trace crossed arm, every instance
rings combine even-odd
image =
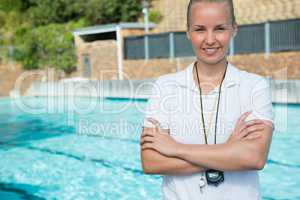
[[[150,148],[141,149],[142,167],[144,171],[144,173],[149,174],[161,174],[178,175],[191,174],[203,171],[205,170],[204,168],[198,165],[182,159],[174,157],[166,156],[155,150]],[[144,128],[143,132],[142,137],[146,135],[148,132],[152,132],[156,130],[153,128]],[[166,134],[169,134],[167,129],[162,131]]]
[[[225,171],[250,170],[259,170],[263,168],[266,162],[272,136],[273,126],[271,122],[262,120],[252,120],[248,122],[244,122],[249,113],[245,113],[240,118],[237,123],[235,128],[227,142],[223,144],[211,145],[199,145],[181,144],[172,139],[166,130],[159,130],[157,121],[152,120],[152,123],[155,124],[156,128],[144,128],[141,140],[141,150],[142,166],[146,174],[188,174],[200,172],[206,169],[215,169]]]

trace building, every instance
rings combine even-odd
[[[144,35],[144,25],[140,23],[120,23],[118,24],[111,24],[88,27],[83,28],[74,30],[75,41],[77,52],[78,64],[81,66],[82,76],[97,79],[123,79],[123,45],[124,37],[128,36],[139,35]],[[154,28],[154,24],[149,24],[150,29]]]
[[[300,38],[295,34],[300,32],[300,0],[234,0],[238,25],[241,25],[240,33],[245,25],[254,27],[253,32],[260,30],[265,31],[258,37],[262,38],[262,42],[258,41],[258,43],[263,44],[261,51],[255,52],[250,51],[246,53],[233,52],[230,61],[240,68],[263,75],[267,75],[277,79],[300,79],[300,43]],[[77,50],[79,71],[81,75],[95,79],[138,79],[153,78],[166,73],[175,72],[181,69],[194,60],[194,56],[172,56],[171,52],[169,57],[153,57],[149,59],[128,59],[126,53],[128,48],[125,43],[130,40],[145,40],[142,35],[144,34],[142,24],[137,25],[129,24],[97,26],[79,30],[74,32]],[[159,45],[159,41],[163,41],[164,34],[168,34],[177,33],[182,35],[186,29],[186,9],[188,4],[188,0],[158,0],[153,2],[153,9],[159,11],[163,16],[163,20],[158,24],[151,26],[151,33],[156,34],[158,39],[152,39],[154,45]],[[269,23],[280,28],[286,24],[290,23],[292,28],[295,32],[291,41],[295,44],[293,48],[287,47],[273,52],[265,38]],[[132,42],[132,46],[137,45],[136,53],[144,53],[143,46],[143,42],[137,43]],[[115,33],[108,32],[91,33],[96,30],[108,29],[114,27]],[[121,27],[123,33],[119,32],[119,41],[117,27]],[[157,52],[161,48],[152,48],[152,52]],[[165,42],[169,39],[165,37]],[[169,46],[160,44],[164,47]]]

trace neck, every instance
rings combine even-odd
[[[227,62],[227,60],[224,60],[216,64],[212,65],[207,64],[197,60],[197,69],[199,74],[198,75],[200,80],[209,81],[213,81],[211,82],[217,81],[222,78],[226,68]],[[195,71],[194,73],[196,73]]]
[[[227,61],[225,60],[215,65],[208,65],[204,63],[197,61],[197,65],[196,65],[198,73],[198,76],[197,78],[197,73],[195,69],[193,70],[193,74],[194,80],[197,86],[199,87],[198,82],[198,77],[199,77],[200,84],[201,88],[203,94],[207,94],[217,86],[219,85],[222,80],[223,77],[226,69]]]

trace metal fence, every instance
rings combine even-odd
[[[170,53],[170,49],[169,47],[170,43],[169,39],[169,35],[165,34],[158,34],[154,36],[156,37],[148,37],[149,39],[149,58],[164,58],[169,57]]]
[[[194,55],[194,54],[190,41],[187,39],[186,32],[178,32],[174,33],[174,57],[185,57],[189,56]]]
[[[245,25],[239,26],[238,33],[232,42],[231,49],[231,55],[237,54],[260,53],[264,53],[268,54],[272,52],[289,51],[300,51],[300,19],[295,19],[293,20],[279,21],[269,22],[261,24]],[[187,38],[185,32],[167,32],[167,33],[147,35],[144,36],[130,37],[125,38],[124,54],[126,59],[172,58],[177,57],[186,57],[195,56],[190,42]]]
[[[251,25],[243,26],[239,27],[238,32],[238,33],[234,39],[234,45],[233,50],[234,54],[253,53],[260,53],[265,51],[265,38],[264,36],[265,28],[264,24],[257,24],[255,25]]]
[[[270,25],[270,47],[271,51],[278,52],[278,51],[295,50],[300,50],[300,19],[296,20],[292,20],[284,22],[286,23],[278,22],[271,22]]]
[[[140,59],[145,57],[145,47],[144,36],[139,36],[137,37],[129,37],[125,39],[124,44],[124,50],[125,50],[124,54],[126,58],[131,59]]]

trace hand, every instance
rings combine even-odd
[[[151,131],[144,131],[141,137],[141,149],[143,150],[148,149],[152,149],[166,156],[170,156],[171,157],[176,155],[177,146],[179,145],[169,134],[165,133],[160,130],[160,125],[158,121],[154,119],[150,118],[146,119],[156,127]]]
[[[237,122],[232,134],[231,135],[227,142],[227,143],[236,142],[245,139],[256,139],[260,137],[262,135],[257,131],[262,131],[264,128],[264,121],[262,120],[257,119],[251,120],[246,122],[245,119],[251,114],[251,110],[250,112],[247,112],[241,115]]]

